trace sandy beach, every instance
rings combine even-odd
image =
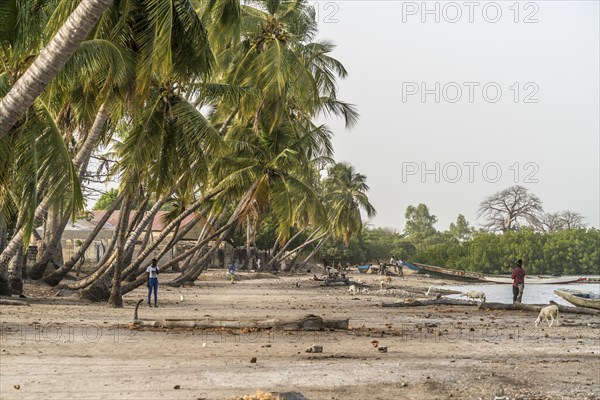
[[[600,332],[597,315],[561,314],[561,326],[534,330],[537,313],[522,311],[483,311],[474,306],[442,306],[383,308],[380,303],[427,297],[424,293],[430,285],[442,286],[454,283],[414,275],[393,279],[394,290],[379,290],[378,276],[355,273],[351,275],[369,284],[369,292],[351,295],[346,286],[326,286],[312,280],[312,274],[282,277],[268,274],[243,274],[234,286],[227,282],[222,271],[208,271],[194,286],[177,289],[161,286],[159,290],[159,308],[140,307],[139,317],[145,319],[199,319],[209,321],[231,320],[240,322],[240,329],[198,329],[132,328],[134,303],[146,296],[145,286],[127,295],[122,309],[55,296],[56,289],[27,284],[25,290],[30,306],[1,306],[0,397],[6,399],[232,399],[262,391],[288,393],[283,398],[342,399],[600,399]],[[349,329],[317,332],[243,329],[244,322],[255,319],[300,318],[309,314],[319,315],[325,319],[349,319]],[[312,344],[323,345],[323,353],[305,353]],[[371,343],[375,340],[388,349],[383,354]],[[162,274],[161,281],[170,279],[169,274]]]

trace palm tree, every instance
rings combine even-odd
[[[327,178],[324,180],[325,196],[331,211],[329,216],[334,234],[338,237],[342,238],[346,246],[348,245],[352,236],[361,232],[363,225],[361,214],[361,210],[365,211],[368,217],[373,217],[376,213],[376,211],[369,201],[366,193],[369,189],[364,175],[357,173],[354,167],[346,163],[336,163],[329,169]]]
[[[0,139],[6,136],[14,125],[26,112],[50,82],[60,71],[74,52],[95,26],[105,9],[110,6],[113,0],[82,0],[70,17],[52,39],[26,71],[3,97],[0,101]],[[3,20],[1,25],[6,24]],[[8,3],[16,2],[12,0]],[[5,5],[10,7],[10,3]]]

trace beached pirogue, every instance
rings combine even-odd
[[[578,290],[560,289],[562,290],[554,290],[555,294],[569,302],[577,306],[591,308],[600,310],[600,294],[588,291]]]

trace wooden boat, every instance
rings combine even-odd
[[[430,275],[447,279],[457,280],[464,281],[480,281],[484,276],[483,274],[475,272],[471,272],[451,269],[434,266],[418,263],[412,263],[418,270],[419,272]]]
[[[588,291],[576,290],[561,289],[559,290],[554,290],[555,294],[574,305],[578,306],[583,307],[591,308],[600,310],[600,294]]]
[[[581,282],[586,280],[586,278],[572,276],[570,277],[550,277],[546,278],[534,277],[527,277],[526,275],[525,282],[526,285],[531,284],[565,284]],[[485,282],[497,283],[498,284],[513,284],[513,279],[509,276],[484,276],[481,280]]]

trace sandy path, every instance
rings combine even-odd
[[[350,332],[206,332],[195,330],[129,330],[134,303],[145,295],[143,287],[125,297],[125,308],[115,310],[103,305],[85,304],[53,297],[31,299],[31,307],[2,306],[0,313],[2,328],[0,343],[0,398],[5,399],[231,399],[244,394],[254,394],[258,388],[273,391],[296,391],[311,399],[480,399],[492,399],[497,395],[528,399],[600,399],[600,330],[586,326],[587,322],[600,322],[596,316],[561,315],[563,326],[533,332],[534,314],[516,311],[483,312],[471,307],[432,306],[400,309],[380,308],[381,301],[393,301],[393,297],[373,293],[350,296],[345,287],[323,287],[305,277],[247,280],[231,285],[221,279],[221,274],[209,274],[197,286],[178,289],[160,287],[160,308],[140,308],[140,318],[254,319],[302,316],[310,313],[330,318],[350,318]],[[395,284],[408,288],[422,288],[443,282],[414,277],[395,279]],[[323,354],[310,354],[303,351],[315,342],[324,346]],[[389,348],[389,353],[381,354],[369,343],[375,339]],[[293,286],[299,279],[303,285],[298,289]]]

